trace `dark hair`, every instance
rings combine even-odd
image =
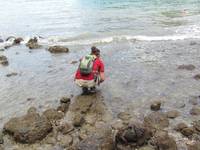
[[[91,52],[92,54],[96,54],[97,52],[97,48],[94,46],[91,47]]]

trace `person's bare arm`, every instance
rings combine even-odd
[[[100,72],[100,82],[103,82],[105,80],[105,76],[104,72]]]

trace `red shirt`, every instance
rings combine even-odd
[[[96,58],[94,61],[93,66],[93,70],[91,74],[87,75],[81,75],[80,70],[78,69],[75,76],[75,79],[92,80],[94,79],[94,75],[97,71],[99,73],[100,72],[104,72],[104,65],[101,59],[100,58]]]

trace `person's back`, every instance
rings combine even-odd
[[[87,75],[88,70],[86,67],[85,71],[80,67],[85,66],[89,67],[91,63],[89,60],[88,63],[89,64],[84,64],[85,62],[87,63],[87,62],[86,58],[82,58],[80,61],[79,67],[76,73],[75,78],[75,83],[79,86],[83,88],[83,92],[85,92],[89,90],[87,89],[91,89],[92,92],[94,92],[95,88],[96,85],[99,84],[105,80],[104,73],[104,66],[103,62],[99,57],[100,52],[96,47],[92,47],[90,56],[84,56],[87,57],[92,57],[94,58],[92,62],[92,68],[91,72],[88,74]]]

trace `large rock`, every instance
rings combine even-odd
[[[65,53],[69,52],[69,49],[65,47],[61,46],[52,46],[48,48],[48,51],[52,53]]]
[[[151,110],[156,111],[160,110],[161,105],[161,101],[156,101],[152,102],[151,106]]]
[[[119,145],[126,145],[128,144],[134,147],[142,146],[143,145],[147,144],[148,141],[152,135],[151,131],[148,128],[144,127],[144,125],[140,123],[133,123],[129,125],[128,126],[123,128],[118,131],[115,138],[116,140],[116,144]]]
[[[19,37],[17,38],[15,38],[13,42],[13,45],[20,44],[23,40],[23,38]]]
[[[178,66],[178,69],[181,69],[184,70],[182,69],[186,70],[190,70],[190,71],[195,69],[195,66],[191,64],[187,65],[182,65]]]
[[[175,140],[171,137],[170,137],[166,131],[157,131],[152,139],[152,143],[155,147],[156,150],[177,150],[177,146]]]
[[[196,74],[193,78],[196,80],[200,80],[200,74]]]
[[[29,40],[26,44],[27,47],[29,47],[29,49],[37,49],[42,47],[42,46],[38,44],[38,40],[35,36],[34,38]]]
[[[188,137],[193,135],[194,131],[195,130],[191,127],[187,127],[187,128],[182,129],[181,132],[184,136]]]
[[[200,115],[200,107],[198,106],[193,106],[191,110],[190,109],[190,114],[193,115]]]
[[[8,60],[6,56],[2,55],[0,55],[0,64],[5,65],[3,66],[8,65]]]
[[[166,114],[165,114],[161,112],[153,112],[144,118],[144,122],[145,126],[156,129],[162,129],[169,126],[169,121]]]
[[[179,116],[180,115],[179,111],[175,110],[172,110],[167,112],[167,117],[173,119]]]
[[[184,123],[178,123],[175,127],[174,129],[177,131],[179,131],[179,132],[183,130],[183,129],[189,127]]]
[[[49,109],[45,111],[44,111],[43,115],[48,119],[51,121],[55,120],[59,120],[63,118],[64,117],[64,113],[62,112],[60,112],[54,109]]]
[[[10,119],[4,126],[4,132],[9,134],[14,137],[15,140],[22,143],[33,143],[37,141],[37,140],[41,140],[52,130],[52,126],[51,124],[46,117],[40,115],[36,113],[30,113],[26,115],[21,117],[15,118]]]

